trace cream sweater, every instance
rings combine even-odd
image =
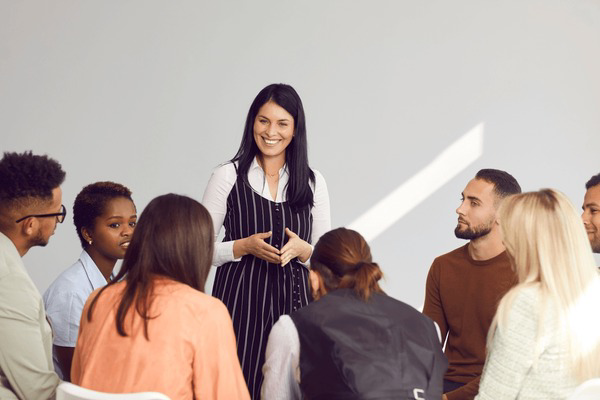
[[[561,333],[560,322],[550,306],[545,316],[540,313],[540,293],[538,288],[524,288],[518,293],[511,307],[505,324],[495,334],[492,345],[485,364],[478,394],[475,399],[483,400],[526,399],[565,399],[572,393],[577,385],[567,366],[567,344],[564,334]],[[534,362],[538,324],[543,319],[540,335],[538,360]]]

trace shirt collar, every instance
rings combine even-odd
[[[81,254],[79,259],[81,262],[88,278],[88,279],[94,290],[103,287],[108,283],[92,259],[84,249]]]
[[[264,171],[258,162],[257,156],[255,156],[249,168],[249,172],[252,171],[257,170],[261,172],[264,176]],[[279,175],[280,177],[284,175],[289,173],[287,163],[285,163],[283,167],[279,170]]]

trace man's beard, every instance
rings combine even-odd
[[[468,227],[461,230],[461,224],[457,225],[454,232],[457,238],[462,239],[473,240],[484,236],[490,233],[492,229],[492,223],[484,224],[479,225],[473,228]]]
[[[593,253],[600,253],[600,239],[596,240],[594,240],[590,242],[592,249]]]
[[[29,248],[31,248],[35,246],[39,246],[43,247],[47,245],[49,241],[46,237],[45,239],[40,229],[40,231],[38,231],[37,235],[31,238],[29,244]]]

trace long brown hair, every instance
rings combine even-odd
[[[377,263],[373,262],[369,245],[358,232],[344,228],[337,228],[326,233],[320,238],[315,246],[310,262],[311,268],[321,276],[326,290],[330,291],[340,288],[347,288],[354,289],[355,293],[363,300],[368,300],[373,292],[383,292],[377,282],[384,276]]]
[[[196,201],[188,197],[174,194],[167,194],[155,198],[146,207],[141,215],[124,259],[121,269],[115,278],[99,292],[90,305],[87,315],[88,321],[91,320],[94,307],[102,293],[106,288],[124,279],[125,287],[117,310],[116,323],[118,333],[122,336],[127,336],[124,327],[124,321],[128,311],[134,304],[136,312],[144,319],[144,335],[148,339],[147,326],[150,319],[149,310],[152,302],[153,280],[154,276],[163,276],[188,285],[200,291],[204,291],[205,282],[211,266],[214,239],[212,220],[206,208]]]

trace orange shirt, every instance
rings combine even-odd
[[[100,297],[94,308],[91,322],[87,320],[87,312],[91,301],[99,291],[92,293],[84,308],[71,371],[72,382],[83,387],[104,392],[130,392],[153,391],[161,392],[174,399],[250,399],[237,356],[235,339],[231,319],[226,308],[219,300],[178,282],[164,278],[155,278],[154,297],[149,315],[157,317],[148,321],[148,340],[144,337],[143,320],[131,307],[125,319],[126,337],[119,336],[116,327],[116,311],[125,283],[121,282],[106,289]]]

